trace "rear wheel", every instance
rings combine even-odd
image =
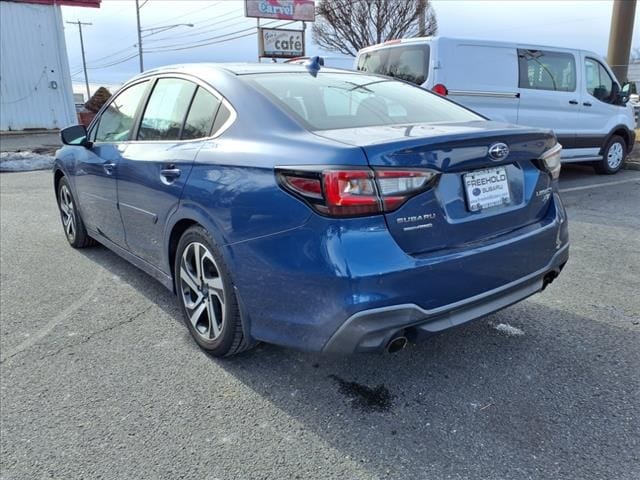
[[[627,146],[625,141],[621,136],[614,135],[609,141],[603,150],[603,159],[600,161],[594,164],[594,168],[598,174],[615,174],[621,169],[627,154]]]
[[[88,234],[79,213],[69,184],[66,177],[62,177],[58,183],[57,197],[60,214],[66,238],[71,246],[75,248],[83,248],[95,245],[97,243]]]
[[[244,336],[240,314],[234,289],[225,264],[215,244],[206,230],[199,226],[194,226],[185,231],[178,244],[174,266],[176,287],[178,304],[183,313],[186,325],[198,345],[213,356],[230,356],[249,348],[249,343]]]

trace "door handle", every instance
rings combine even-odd
[[[113,171],[116,165],[117,164],[110,162],[108,162],[103,164],[103,169],[104,169],[106,174],[110,175],[113,174]]]
[[[579,102],[576,100],[571,100],[570,99],[569,104],[574,105],[578,105]]]
[[[589,102],[585,102],[584,101],[583,106],[590,107],[593,105]]]
[[[172,165],[167,168],[161,170],[160,173],[161,176],[168,181],[173,181],[179,177],[181,173],[180,169],[174,168],[176,167]]]

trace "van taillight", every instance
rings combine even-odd
[[[432,91],[442,96],[447,96],[448,94],[448,90],[445,85],[441,84],[437,84],[432,87]]]
[[[319,171],[297,170],[283,170],[277,170],[277,177],[280,185],[289,192],[302,199],[318,212],[325,215],[339,217],[349,217],[371,215],[389,212],[398,208],[410,198],[432,186],[437,179],[438,172],[428,170],[362,169],[330,169]]]

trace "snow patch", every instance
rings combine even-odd
[[[524,335],[524,331],[518,328],[505,323],[500,323],[494,326],[495,329],[500,332],[510,336],[520,336]]]
[[[26,151],[24,152],[4,152],[0,153],[0,172],[5,172],[28,171],[50,169],[52,168],[54,161],[54,157],[49,155],[45,155]]]

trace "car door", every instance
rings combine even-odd
[[[135,141],[131,142],[123,154],[118,169],[118,198],[128,249],[134,254],[167,273],[169,266],[163,264],[164,229],[169,216],[178,206],[183,188],[189,176],[197,153],[206,137],[210,135],[215,116],[220,103],[219,99],[205,88],[186,78],[164,77],[156,80],[137,129]]]
[[[118,167],[135,124],[136,115],[149,85],[149,81],[145,80],[127,87],[116,96],[101,113],[92,126],[89,136],[93,143],[91,148],[83,150],[78,157],[75,180],[75,188],[82,217],[85,224],[90,231],[95,232],[118,246],[125,247],[124,231],[117,201],[117,185]]]
[[[599,61],[585,55],[584,60],[584,86],[581,93],[581,112],[580,129],[577,137],[578,147],[583,148],[593,148],[599,150],[603,145],[611,127],[611,119],[625,110],[626,106],[616,105],[614,86],[616,82],[605,66]],[[594,154],[598,153],[594,150]]]
[[[520,100],[518,110],[518,124],[542,128],[552,129],[565,149],[574,148],[579,108],[579,100],[580,96],[577,86],[576,66],[580,59],[570,52],[564,52],[519,48],[518,52]]]

